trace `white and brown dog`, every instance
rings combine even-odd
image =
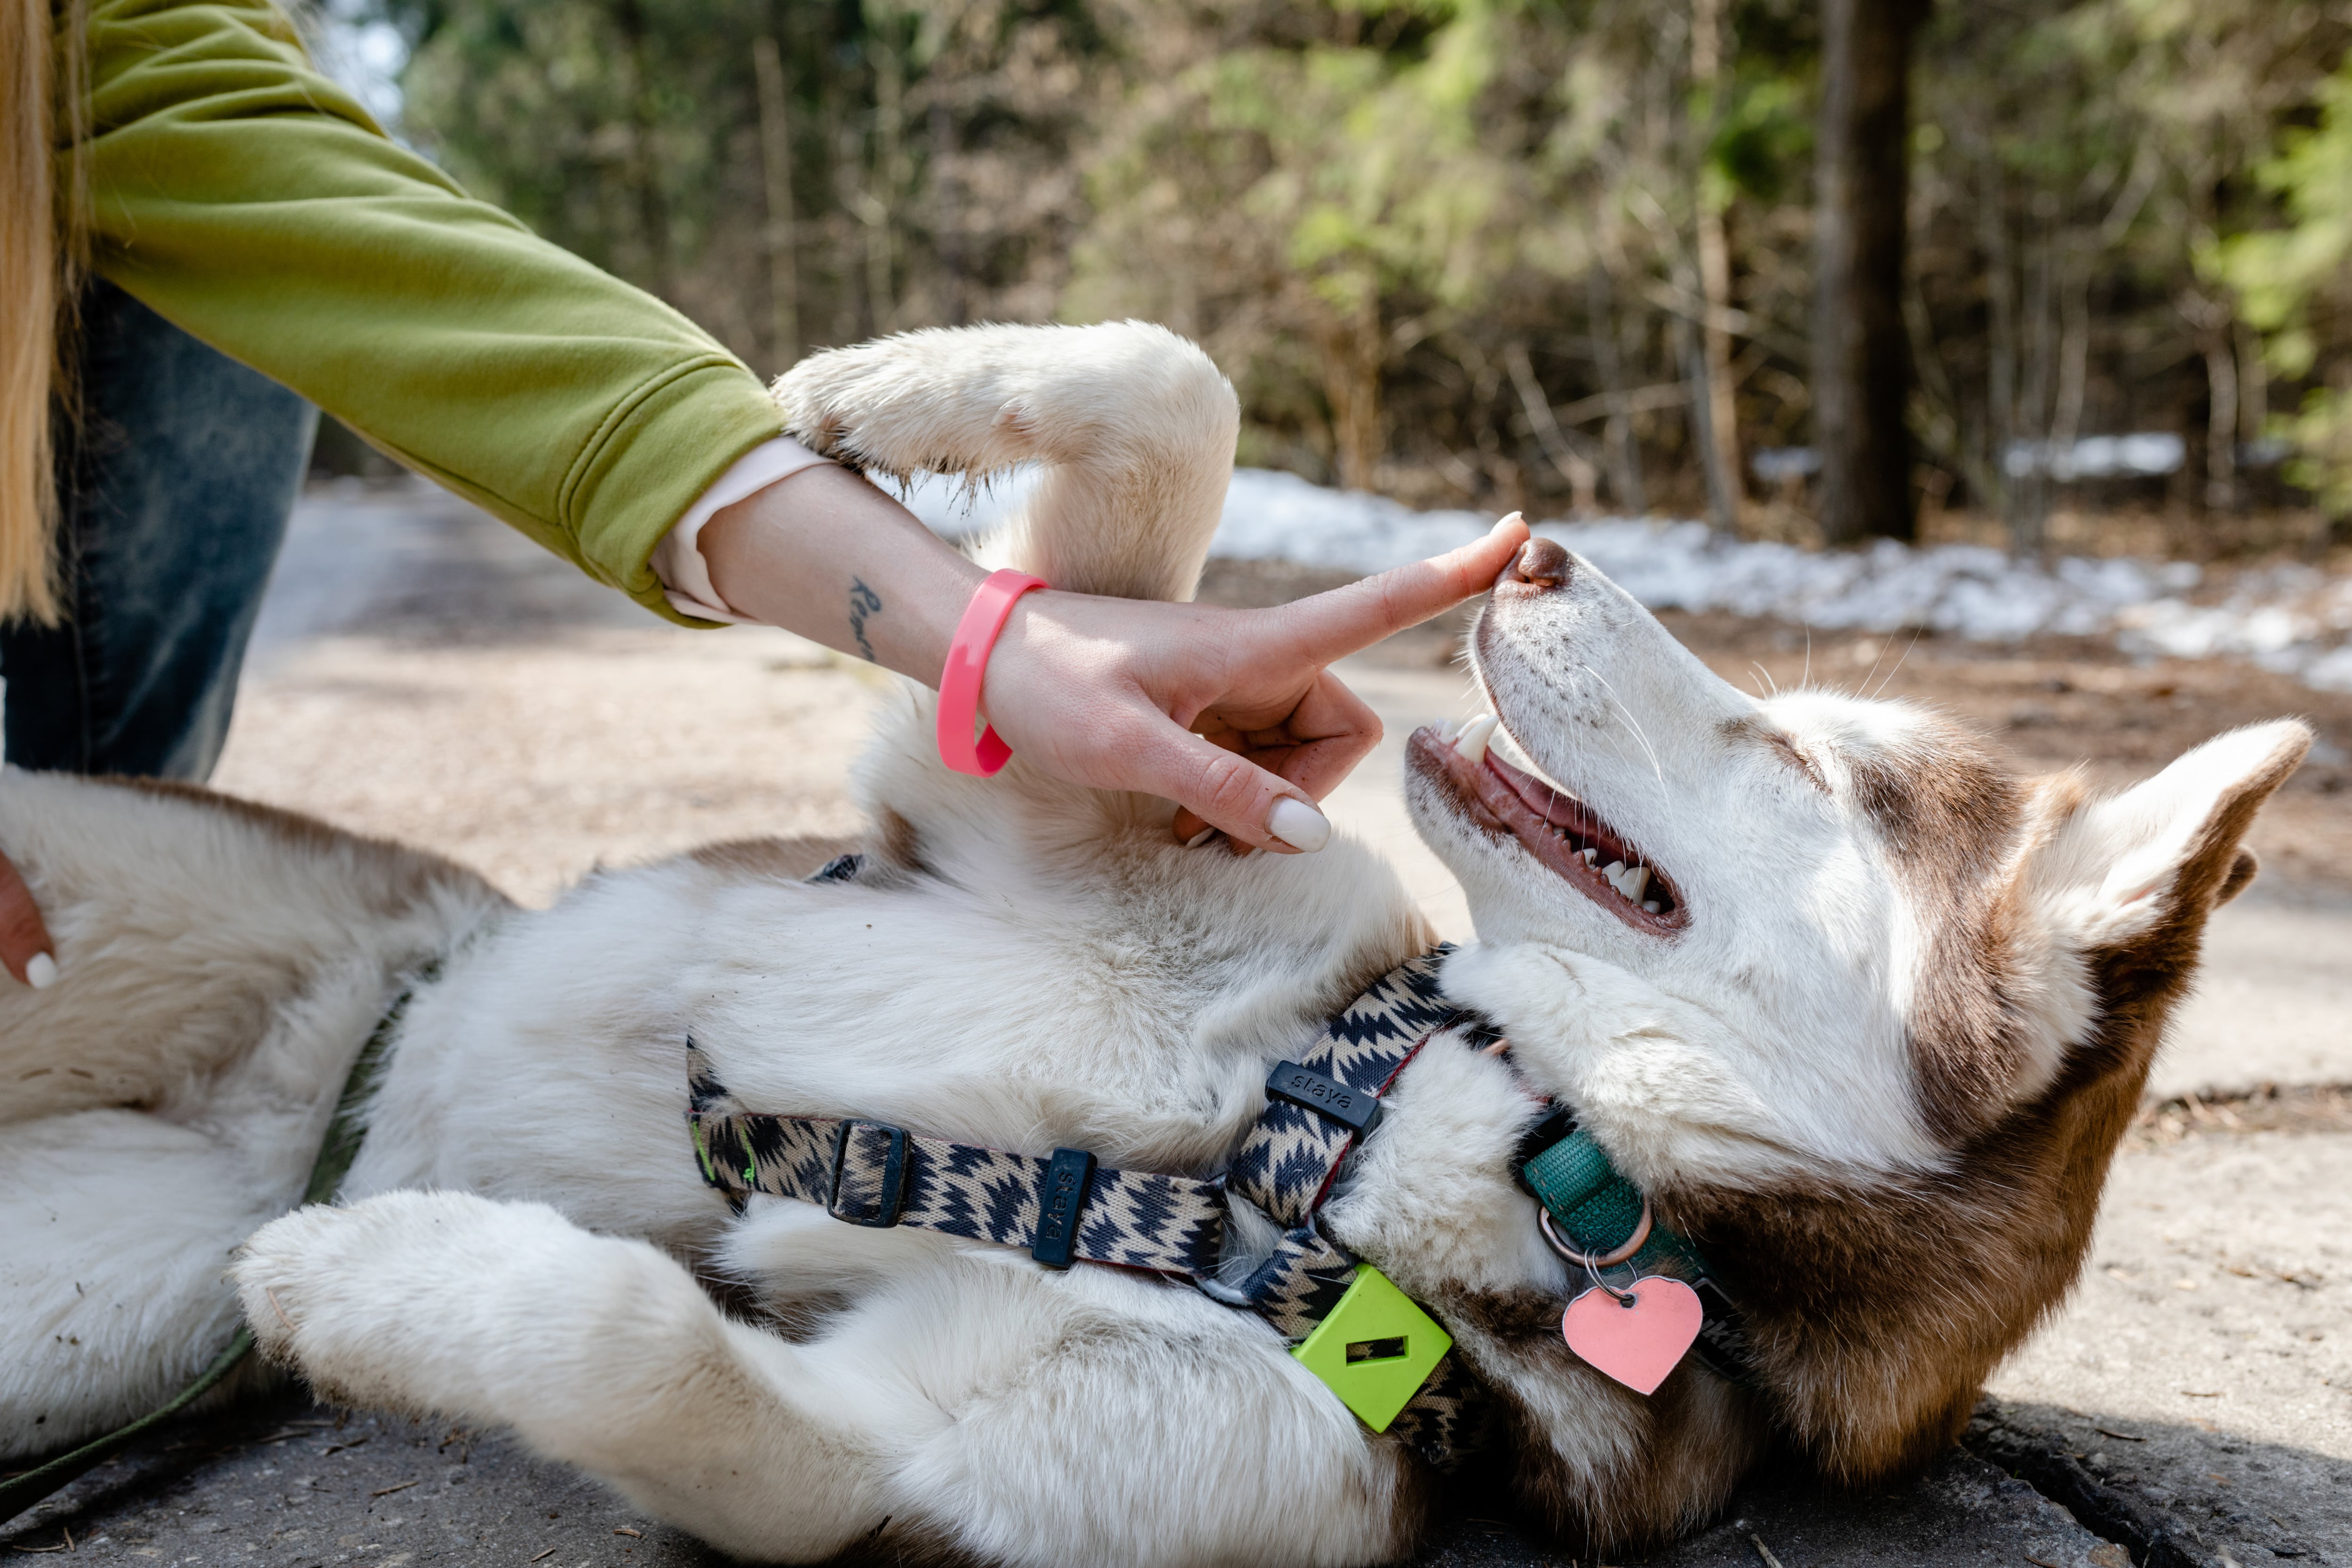
[[[867,860],[856,880],[808,883],[785,846],[732,846],[589,879],[544,913],[519,910],[462,868],[205,793],[10,773],[0,779],[0,840],[47,910],[66,976],[48,990],[0,989],[0,1455],[53,1450],[155,1405],[207,1360],[244,1314],[269,1353],[335,1399],[507,1425],[658,1515],[750,1559],[817,1560],[858,1544],[1020,1563],[1374,1563],[1411,1549],[1432,1492],[1413,1455],[1361,1426],[1262,1320],[1180,1284],[1106,1268],[1047,1271],[1016,1252],[754,1197],[739,1216],[703,1182],[684,1131],[688,1035],[760,1110],[866,1118],[1001,1150],[1089,1149],[1108,1165],[1212,1176],[1260,1108],[1265,1074],[1370,981],[1430,946],[1423,921],[1375,854],[1343,839],[1317,856],[1240,858],[1174,846],[1166,803],[1066,786],[1015,763],[993,781],[950,774],[933,754],[931,696],[910,688],[857,769]],[[1496,584],[1470,649],[1493,720],[1413,737],[1408,784],[1419,829],[1464,884],[1480,936],[1444,967],[1446,992],[1507,1032],[1507,1058],[1443,1037],[1403,1073],[1322,1213],[1327,1230],[1439,1317],[1502,1414],[1495,1466],[1544,1525],[1599,1547],[1661,1538],[1705,1519],[1775,1443],[1848,1483],[1916,1468],[1952,1438],[1986,1373],[2063,1296],[2081,1262],[2107,1167],[2213,910],[2253,874],[2240,837],[2307,745],[2293,721],[2224,734],[2118,797],[2094,798],[2077,778],[2013,779],[1968,735],[1918,708],[1809,690],[1757,700],[1717,679],[1598,572],[1538,542]],[[880,471],[1045,464],[1051,474],[994,555],[1071,589],[1185,596],[1216,521],[1236,423],[1231,391],[1196,349],[1131,324],[919,333],[814,358],[779,386],[797,434]],[[1702,1247],[1744,1311],[1756,1376],[1740,1387],[1688,1361],[1646,1399],[1580,1363],[1558,1328],[1571,1279],[1507,1169],[1544,1096],[1569,1105],[1670,1226]],[[401,1022],[341,1204],[289,1214],[349,1065],[404,974],[437,957]],[[697,1274],[737,1287],[723,1311]]]

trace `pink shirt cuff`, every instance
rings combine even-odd
[[[740,624],[754,624],[754,618],[737,613],[724,602],[712,585],[707,563],[698,548],[698,532],[712,515],[803,469],[828,460],[789,437],[778,437],[746,453],[713,483],[656,546],[649,563],[664,586],[668,602],[681,613],[707,619]]]

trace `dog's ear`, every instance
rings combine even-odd
[[[2256,862],[2239,844],[2260,805],[2298,766],[2313,738],[2310,728],[2298,721],[2281,721],[2224,733],[2184,754],[2157,775],[2119,795],[2078,806],[2032,854],[2026,870],[2027,886],[2050,924],[2074,937],[2084,952],[2126,944],[2161,923],[2181,918],[2197,920],[2252,881]]]

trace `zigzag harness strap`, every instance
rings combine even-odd
[[[689,1122],[704,1179],[740,1205],[745,1194],[758,1193],[811,1203],[848,1223],[877,1227],[903,1226],[1026,1249],[1052,1268],[1080,1261],[1195,1277],[1214,1271],[1222,1239],[1225,1205],[1218,1183],[1097,1166],[1085,1151],[1061,1151],[1048,1159],[923,1136],[870,1121],[763,1115],[734,1110],[707,1056],[688,1041]]]
[[[1268,1103],[1233,1157],[1226,1180],[1231,1193],[1254,1204],[1285,1230],[1274,1251],[1238,1287],[1204,1286],[1213,1295],[1256,1309],[1290,1339],[1304,1338],[1329,1315],[1356,1279],[1358,1260],[1322,1231],[1316,1215],[1349,1152],[1378,1126],[1381,1100],[1404,1068],[1437,1034],[1470,1017],[1442,996],[1438,969],[1453,947],[1447,943],[1389,973],[1327,1024],[1321,1036],[1297,1061],[1279,1063],[1267,1080]],[[1479,1446],[1484,1435],[1485,1403],[1461,1356],[1447,1353],[1387,1426],[1441,1469],[1454,1469]]]

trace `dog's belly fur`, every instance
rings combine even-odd
[[[684,1043],[691,1037],[744,1104],[770,1112],[870,1118],[961,1141],[1048,1152],[1055,1146],[1087,1146],[1107,1163],[1212,1173],[1261,1106],[1267,1066],[1307,1037],[1339,992],[1419,950],[1409,912],[1376,902],[1365,931],[1284,942],[1281,903],[1215,922],[1190,920],[1185,942],[1155,941],[1134,888],[1109,889],[1076,857],[977,894],[930,877],[883,877],[881,884],[789,882],[687,858],[595,878],[550,910],[494,921],[410,1005],[346,1196],[418,1186],[549,1202],[582,1225],[649,1238],[687,1256],[710,1247],[728,1209],[700,1180],[685,1131]],[[1138,858],[1172,864],[1185,851],[1151,844]],[[1345,973],[1326,973],[1334,935]]]

